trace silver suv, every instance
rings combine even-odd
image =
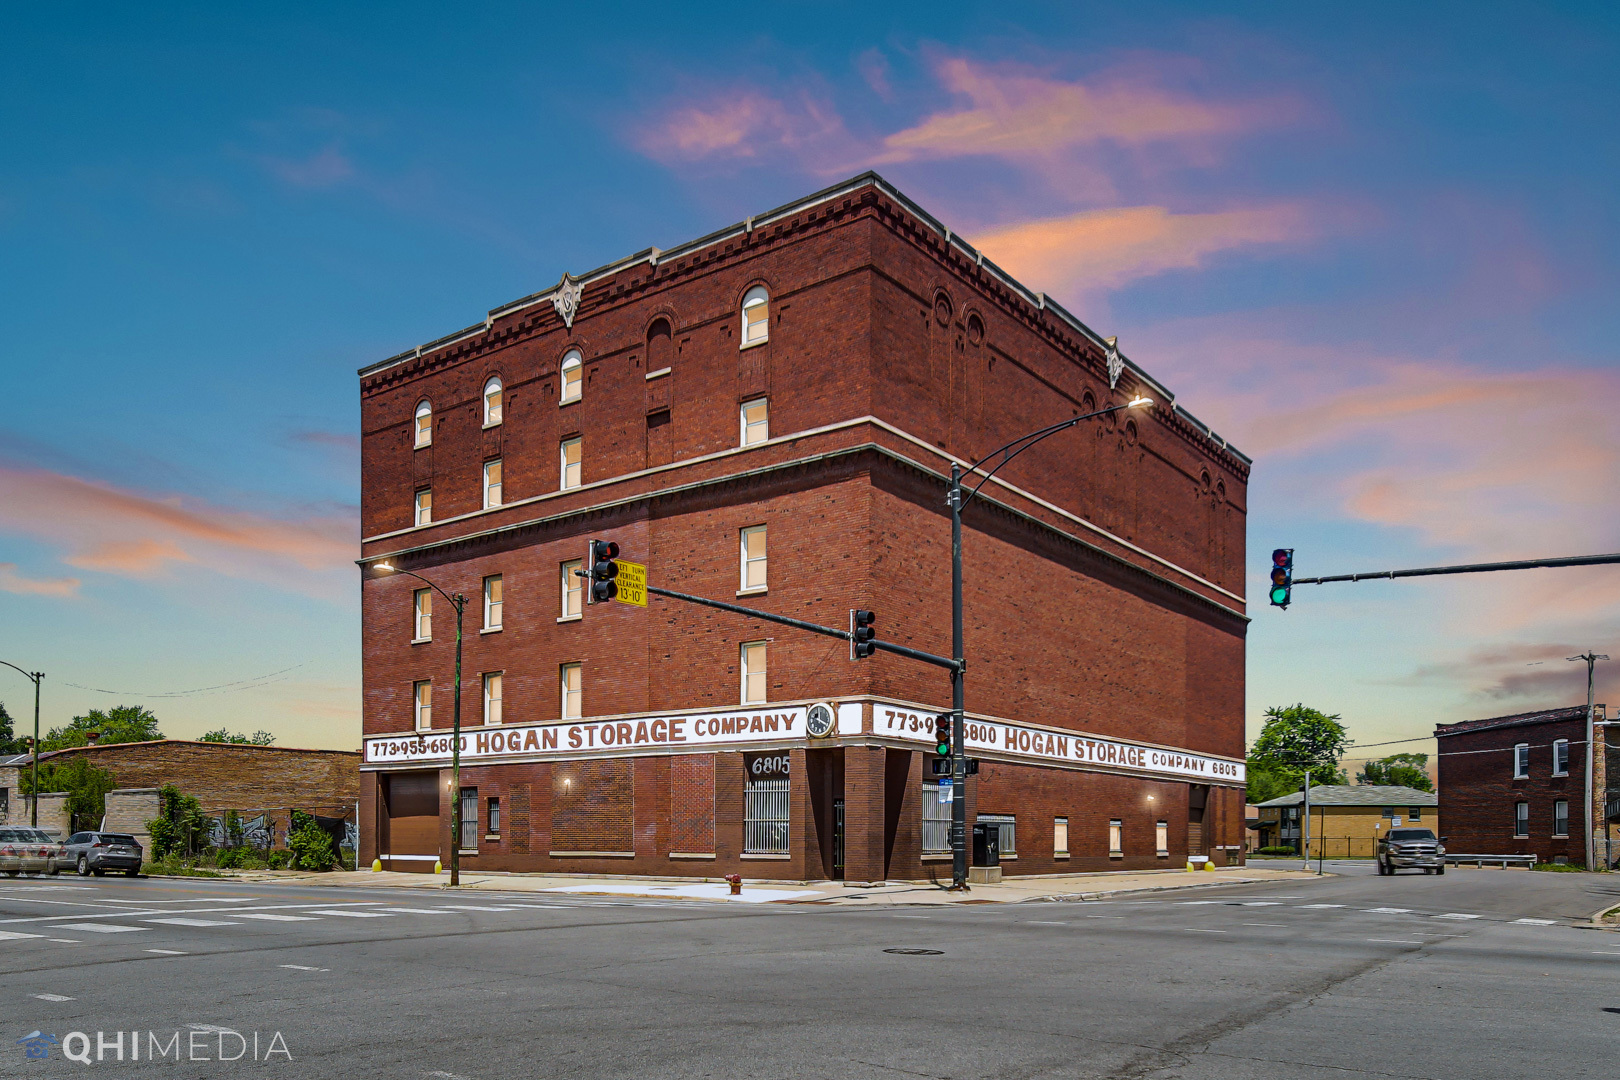
[[[101,876],[108,871],[122,872],[131,877],[139,876],[143,858],[143,849],[134,836],[129,834],[105,832],[82,832],[71,835],[65,843],[61,862],[62,866],[72,866],[80,876]]]
[[[1383,875],[1393,874],[1397,869],[1410,868],[1422,869],[1425,873],[1440,874],[1445,873],[1444,848],[1431,829],[1392,829],[1378,841],[1377,850],[1378,874]]]

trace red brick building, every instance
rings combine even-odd
[[[1584,806],[1587,752],[1586,737],[1587,707],[1583,705],[1436,726],[1439,751],[1439,810],[1451,853],[1533,854],[1542,862],[1586,863],[1584,832],[1589,820],[1598,836],[1598,857],[1602,861],[1613,848],[1601,823],[1609,774],[1603,726],[1595,727],[1593,807],[1590,814]],[[1599,704],[1596,717],[1602,721],[1605,707]]]
[[[657,585],[841,627],[856,606],[876,610],[880,638],[941,654],[950,653],[948,470],[1035,428],[1144,393],[1158,404],[1084,424],[1010,463],[966,510],[964,534],[969,752],[984,764],[968,788],[969,818],[1000,830],[1005,873],[1180,866],[1189,852],[1240,859],[1243,837],[1244,529],[1248,460],[1174,403],[1172,395],[1049,299],[1019,284],[873,173],[668,251],[650,249],[494,310],[477,325],[362,370],[364,735],[362,859],[421,869],[450,853],[449,737],[454,681],[454,611],[416,579],[374,569],[382,559],[468,598],[463,686],[463,865],[492,870],[869,880],[923,878],[948,865],[942,804],[929,771],[932,715],[950,704],[947,673],[889,654],[851,662],[846,643],[675,601],[583,606],[571,572],[592,538],[614,539]]]

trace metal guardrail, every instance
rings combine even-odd
[[[1444,857],[1445,863],[1452,865],[1458,865],[1469,862],[1477,867],[1483,867],[1486,863],[1499,864],[1504,868],[1510,865],[1522,866],[1529,870],[1537,863],[1536,855],[1519,855],[1447,853]]]

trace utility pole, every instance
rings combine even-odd
[[[1585,660],[1588,670],[1588,696],[1586,722],[1586,742],[1583,825],[1585,832],[1585,866],[1589,872],[1596,861],[1593,806],[1594,788],[1595,688],[1594,683],[1595,661],[1610,659],[1606,654],[1596,654],[1590,647],[1587,653],[1565,659],[1570,661]],[[1597,815],[1605,820],[1607,815]]]
[[[1311,770],[1308,765],[1304,771],[1304,788],[1302,836],[1303,841],[1302,846],[1303,868],[1308,870],[1310,838],[1310,800]]]

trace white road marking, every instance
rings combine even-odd
[[[1516,924],[1533,925],[1557,925],[1556,920],[1531,918],[1521,918],[1512,921]]]
[[[79,939],[56,939],[48,939],[53,943],[81,943]]]
[[[1434,916],[1435,918],[1457,920],[1469,920],[1478,919],[1482,917],[1476,914],[1456,913],[1447,913]]]
[[[454,911],[447,909],[413,908],[382,908],[377,911],[399,914],[425,914],[430,915],[455,913]]]
[[[1063,921],[1038,921],[1030,920],[1025,923],[1031,925],[1058,926],[1064,926],[1069,924]]]
[[[10,940],[42,937],[44,935],[15,932],[0,931],[0,940]]]
[[[360,918],[393,917],[376,911],[368,911],[333,909],[315,909],[310,914]]]
[[[308,972],[327,972],[331,969],[316,967],[291,964],[283,964],[279,967],[286,969]]]
[[[1410,944],[1419,945],[1423,944],[1423,941],[1399,939],[1366,939],[1370,942]]]
[[[910,915],[894,915],[893,918],[910,919],[927,919],[931,918],[930,916]]]
[[[106,934],[128,932],[142,931],[150,929],[149,927],[129,926],[125,925],[102,923],[83,923],[81,924],[60,924],[55,928],[81,932],[89,932]]]
[[[1342,908],[1346,905],[1336,904],[1324,904],[1321,903],[1317,904],[1300,905],[1300,909],[1335,909]]]
[[[77,999],[70,997],[48,993],[46,994],[36,994],[31,996],[37,999],[49,1002],[69,1002]]]
[[[1215,933],[1226,933],[1227,931],[1223,930],[1188,928],[1183,928],[1188,932]]]
[[[1246,922],[1242,925],[1251,926],[1279,927],[1287,925],[1285,924],[1253,922]]]
[[[450,911],[492,911],[501,912],[515,910],[515,908],[504,906],[476,905],[439,905],[439,910]]]
[[[1412,909],[1408,909],[1388,907],[1380,907],[1369,909],[1361,909],[1365,912],[1370,913],[1384,913],[1388,914],[1405,913],[1411,913]]]
[[[1282,906],[1278,901],[1250,901],[1248,902],[1242,902],[1240,906]]]
[[[155,923],[178,926],[201,927],[234,926],[240,925],[239,923],[228,921],[181,918],[148,918],[144,921]]]
[[[1211,905],[1226,903],[1226,901],[1214,900],[1196,900],[1194,901],[1187,901],[1175,902],[1179,905],[1188,906]]]
[[[1120,916],[1092,915],[1084,916],[1093,919],[1123,919],[1126,917]]]
[[[184,951],[154,948],[145,950],[148,953],[163,955],[172,955],[177,956],[189,954]]]
[[[294,921],[320,921],[319,919],[311,916],[290,915],[269,913],[243,912],[231,912],[235,919],[247,919],[265,921],[287,922]]]

